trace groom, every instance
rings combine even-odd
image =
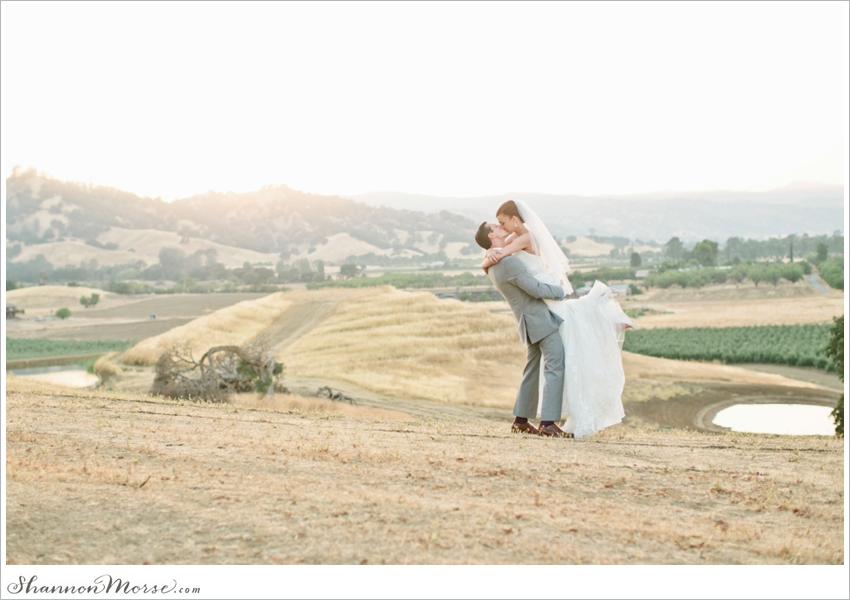
[[[527,345],[527,362],[513,412],[515,418],[511,432],[537,434],[553,437],[573,437],[560,429],[554,422],[560,420],[565,378],[565,352],[558,327],[564,320],[550,311],[543,298],[562,300],[565,296],[565,287],[542,283],[528,273],[521,260],[509,254],[488,269],[488,274],[496,288],[508,302],[516,319],[521,341]],[[495,247],[504,247],[507,234],[500,224],[483,222],[476,233],[475,240],[485,250]],[[536,428],[527,420],[535,417],[538,405],[541,355],[545,361],[543,397],[540,428]]]

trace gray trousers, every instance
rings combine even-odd
[[[545,359],[543,398],[541,413],[541,420],[548,421],[560,421],[563,398],[565,375],[565,352],[560,332],[556,330],[538,342],[527,346],[527,356],[528,360],[517,396],[513,414],[517,416],[532,419],[536,417],[539,395],[539,375],[541,356]]]

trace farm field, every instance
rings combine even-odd
[[[286,397],[276,406],[196,404],[121,392],[75,391],[12,377],[7,380],[7,563],[12,564],[829,564],[843,564],[843,441],[830,438],[611,429],[591,440],[554,440],[511,435],[504,424],[448,419],[400,419],[366,413],[348,414],[293,408]]]
[[[718,294],[705,299],[700,290],[658,290],[659,294],[648,294],[619,299],[624,309],[641,309],[647,314],[638,317],[635,321],[639,328],[736,327],[771,325],[817,324],[831,324],[833,318],[844,313],[844,292],[832,291],[828,295],[816,294],[773,298],[767,297],[740,297],[732,290],[716,290]]]
[[[651,356],[683,360],[720,361],[727,363],[771,363],[795,366],[813,366],[824,370],[835,371],[836,367],[823,354],[829,339],[830,325],[779,325],[750,327],[700,328],[659,328],[631,331],[626,337],[623,350]]]
[[[199,317],[246,300],[255,300],[269,295],[260,293],[223,293],[219,294],[189,294],[130,296],[110,295],[95,308],[85,309],[81,306],[76,310],[72,309],[73,319],[37,322],[29,318],[7,321],[7,336],[19,338],[70,339],[92,340],[101,339],[145,339],[162,333]],[[45,306],[40,312],[48,314],[60,307],[51,295],[34,298]],[[150,319],[151,314],[157,315],[155,319]],[[32,316],[27,309],[26,317]],[[25,290],[35,290],[38,288],[25,288]],[[81,289],[56,287],[63,289]]]
[[[301,393],[312,393],[323,385],[342,390],[367,406],[419,415],[436,415],[441,411],[469,415],[468,407],[478,411],[477,418],[508,418],[525,361],[524,349],[517,339],[513,319],[503,303],[465,303],[454,300],[441,300],[427,292],[404,292],[385,287],[366,289],[330,289],[279,293],[279,299],[292,304],[283,311],[283,304],[253,323],[237,319],[214,335],[219,343],[239,343],[251,337],[265,337],[284,367],[284,386],[298,380]],[[668,410],[647,412],[641,403],[660,401],[677,407],[686,398],[700,393],[704,407],[741,394],[742,385],[748,398],[775,398],[777,389],[787,389],[807,401],[834,407],[841,386],[834,374],[830,380],[813,380],[807,372],[764,372],[728,365],[650,357],[624,352],[626,426],[656,428],[686,421],[693,412],[689,409],[677,416]],[[164,319],[120,322],[116,316],[114,320],[92,319],[64,331],[74,332],[76,339],[93,339],[78,335],[87,331],[106,339],[122,339],[113,333],[155,324],[166,325],[169,340],[191,342],[202,329],[212,333],[208,326],[174,318],[171,325]],[[147,391],[154,379],[151,366],[132,366],[110,384],[116,389]],[[175,314],[193,312],[206,318],[224,318],[225,313],[204,312],[205,297],[187,296],[149,299],[172,302]],[[65,323],[47,322],[61,327],[37,333],[55,338]],[[156,352],[150,353],[142,362],[152,365]],[[149,346],[155,341],[150,336],[137,336]],[[816,295],[807,302],[821,301]]]
[[[43,358],[47,357],[102,353],[113,351],[124,351],[136,342],[129,340],[56,340],[32,339],[19,339],[7,337],[5,341],[5,360],[9,361],[30,358]]]
[[[269,340],[278,360],[284,364],[284,385],[309,395],[325,385],[355,398],[358,404],[420,416],[450,415],[507,421],[525,361],[524,349],[518,342],[511,314],[491,314],[489,303],[464,303],[454,300],[441,300],[426,292],[406,293],[388,287],[379,289],[300,291],[280,295],[293,303],[260,334]],[[833,374],[827,384],[812,382],[808,372],[786,376],[725,365],[650,357],[623,352],[626,385],[623,396],[627,415],[624,426],[655,428],[682,424],[694,428],[692,408],[675,411],[684,398],[700,393],[700,411],[736,396],[788,399],[783,390],[790,390],[797,399],[834,407],[841,384]],[[148,391],[154,378],[151,366],[133,366],[111,384],[116,389]],[[662,412],[642,405],[653,400],[670,403]],[[181,330],[175,329],[169,334],[174,340]]]
[[[6,292],[7,304],[13,304],[19,309],[25,309],[24,318],[49,315],[63,307],[70,309],[74,316],[81,316],[86,310],[90,311],[96,309],[85,309],[80,303],[80,296],[89,296],[93,293],[100,294],[99,307],[114,307],[133,302],[131,298],[126,297],[95,288],[85,287],[74,287],[55,285],[47,285],[43,286],[34,286],[12,290]]]

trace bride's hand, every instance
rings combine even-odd
[[[486,259],[488,260],[493,264],[498,263],[501,257],[501,248],[490,248],[486,253]]]

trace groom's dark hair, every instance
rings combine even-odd
[[[475,240],[479,246],[486,250],[490,249],[492,244],[488,236],[491,232],[491,228],[489,224],[485,221],[479,227],[475,235]]]

